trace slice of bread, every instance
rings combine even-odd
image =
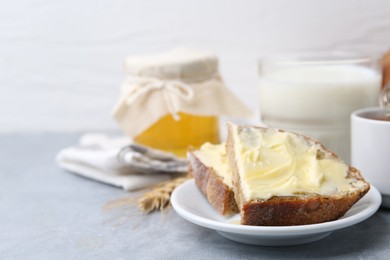
[[[249,126],[238,126],[228,122],[227,154],[232,172],[234,194],[241,214],[241,224],[261,226],[280,226],[312,224],[335,220],[341,217],[361,198],[368,192],[370,186],[355,168],[348,166],[333,153],[318,142],[297,134],[286,132],[281,130]]]
[[[196,184],[199,189],[205,196],[211,205],[222,215],[231,215],[239,212],[234,196],[231,177],[231,172],[227,161],[225,144],[220,144],[216,145],[206,143],[198,151],[189,151],[187,156],[189,163],[189,171],[194,178]]]

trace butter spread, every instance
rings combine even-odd
[[[224,183],[230,187],[232,187],[232,174],[229,167],[228,162],[225,145],[224,143],[220,144],[205,143],[201,147],[195,154],[206,166],[214,169],[218,175],[222,177]]]
[[[245,127],[238,132],[238,126],[233,125],[236,160],[240,173],[241,185],[242,191],[246,200],[262,199],[266,200],[274,196],[287,196],[313,193],[321,195],[328,195],[347,192],[353,189],[352,182],[356,182],[356,179],[347,178],[348,166],[341,161],[337,160],[326,155],[319,144],[313,142],[309,143],[301,136],[294,134],[285,132],[281,132],[275,129],[259,129],[251,127]]]

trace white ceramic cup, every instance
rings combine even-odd
[[[351,164],[361,171],[362,175],[373,185],[378,188],[382,195],[382,206],[386,207],[390,207],[390,121],[374,119],[375,118],[386,116],[385,108],[375,107],[373,108],[367,108],[358,110],[352,113],[351,118]]]

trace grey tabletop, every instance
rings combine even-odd
[[[323,240],[305,245],[289,247],[265,247],[245,245],[227,240],[214,231],[194,225],[181,218],[172,210],[162,214],[158,213],[143,215],[138,211],[135,201],[141,192],[131,193],[77,176],[59,169],[53,160],[59,149],[74,144],[80,135],[74,134],[9,134],[0,136],[0,259],[248,259],[252,258],[277,259],[329,258],[350,259],[390,259],[390,210],[381,209],[369,219],[356,225],[336,231]]]

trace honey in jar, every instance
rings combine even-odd
[[[141,144],[149,146],[154,148],[171,152],[181,157],[185,157],[188,147],[199,148],[204,142],[219,143],[219,124],[217,116],[198,116],[179,112],[180,120],[175,120],[172,116],[168,114],[139,135],[135,137],[135,141]]]
[[[137,143],[176,154],[177,156],[184,157],[189,147],[197,148],[206,142],[216,143],[220,142],[219,133],[219,117],[223,115],[241,117],[246,117],[251,113],[225,86],[218,72],[218,61],[215,55],[203,52],[186,49],[178,49],[163,54],[140,56],[131,56],[126,59],[125,66],[127,77],[122,88],[122,94],[113,112],[113,116],[126,134],[134,139]]]

